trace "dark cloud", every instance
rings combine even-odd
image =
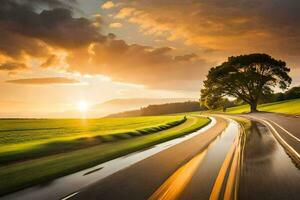
[[[38,14],[30,4],[19,4],[14,1],[9,0],[2,3],[0,7],[0,28],[9,32],[27,37],[41,40],[51,45],[63,48],[74,48],[96,41],[103,39],[103,37],[98,32],[98,27],[93,26],[93,22],[85,18],[76,18],[72,17],[72,11],[65,8],[57,8],[49,10],[44,10],[39,13]]]
[[[27,66],[23,63],[9,62],[4,63],[0,64],[0,70],[9,71],[22,70],[27,69]]]
[[[0,20],[0,54],[4,54],[4,55],[14,59],[20,60],[24,57],[24,53],[35,57],[42,57],[48,55],[48,52],[47,47],[45,44],[34,38],[29,38],[25,36],[6,30],[6,29],[3,25]]]
[[[48,77],[44,78],[37,78],[19,79],[5,81],[9,83],[22,84],[30,84],[39,85],[56,84],[70,84],[79,83],[81,82],[75,79],[68,78],[62,77]]]
[[[72,3],[73,4],[77,2],[76,0],[63,0],[65,1],[57,0],[15,0],[13,1],[19,4],[25,4],[29,5],[28,4],[32,6],[36,6],[38,4],[42,5],[57,6],[61,6],[68,5],[68,3]]]

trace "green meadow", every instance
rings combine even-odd
[[[299,115],[300,113],[300,99],[293,99],[295,100],[290,100],[277,102],[264,104],[258,105],[258,109],[259,111],[270,112],[278,113],[295,115]],[[234,114],[246,113],[250,112],[250,107],[247,105],[243,105],[239,106],[233,107],[227,109],[225,113]]]
[[[87,168],[132,152],[193,132],[204,126],[211,121],[205,117],[180,115],[176,116],[142,117],[122,118],[87,119],[85,120],[76,119],[34,120],[0,120],[1,147],[0,152],[0,195],[40,183]]]
[[[88,119],[22,119],[12,120],[8,119],[4,120],[0,120],[0,165],[22,160],[30,159],[43,156],[84,148],[106,142],[129,138],[140,135],[157,132],[161,130],[167,129],[184,122],[185,119],[181,116],[159,116],[155,117],[116,118]]]

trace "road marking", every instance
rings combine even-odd
[[[193,158],[191,160],[181,167],[162,184],[156,191],[148,200],[173,200],[177,199],[190,181],[195,172],[205,156],[207,152],[207,149],[202,152]]]
[[[294,139],[298,141],[299,143],[300,141],[300,139],[295,136],[291,133],[275,122],[271,120],[267,119],[269,121],[273,123],[278,126],[278,127],[284,131],[290,136]]]
[[[232,196],[233,189],[235,185],[236,175],[238,163],[238,155],[237,144],[234,146],[236,146],[234,155],[233,159],[229,173],[229,175],[226,184],[225,192],[223,200],[224,199],[226,200],[233,199]]]
[[[277,140],[278,138],[279,142],[284,143],[282,144],[286,146],[286,148],[287,148],[294,154],[295,154],[298,160],[300,160],[300,156],[298,152],[292,147],[284,140],[273,126],[267,121],[263,119],[260,119],[256,117],[250,116],[253,118],[259,121],[262,121],[270,127],[273,131],[277,137]]]
[[[66,200],[78,194],[80,192],[75,192],[61,199],[62,200]]]
[[[220,199],[219,198],[222,187],[226,174],[228,167],[229,169],[230,161],[231,161],[235,151],[237,143],[237,138],[236,138],[230,149],[227,154],[223,163],[221,167],[218,175],[215,182],[209,199],[212,200]]]

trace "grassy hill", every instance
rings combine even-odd
[[[124,111],[135,110],[142,108],[140,107],[145,107],[149,105],[152,105],[170,103],[180,102],[193,101],[197,99],[187,98],[130,98],[128,99],[114,99],[98,104],[94,105],[90,110],[89,117],[93,117],[106,116],[115,113],[126,112]],[[133,115],[136,116],[140,116],[138,115]]]
[[[277,102],[264,104],[259,105],[258,108],[259,111],[271,112],[288,114],[299,115],[300,113],[300,99],[295,99],[291,100]],[[243,106],[239,106],[226,109],[226,113],[236,114],[241,113],[245,113],[250,112],[250,107],[247,105],[241,105]]]

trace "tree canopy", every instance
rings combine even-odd
[[[201,91],[201,103],[205,105],[209,102],[218,102],[218,100],[229,96],[239,98],[251,106],[251,111],[257,111],[257,104],[261,96],[271,93],[277,84],[281,89],[285,89],[290,85],[292,80],[288,73],[290,70],[284,61],[277,60],[266,54],[257,54],[244,55],[229,57],[227,61],[218,66],[211,68],[204,83],[204,87]]]

